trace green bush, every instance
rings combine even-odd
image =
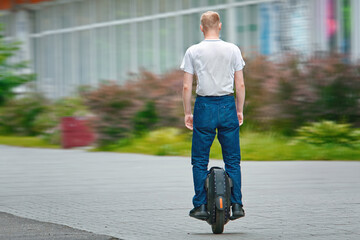
[[[150,101],[148,102],[147,102],[143,110],[140,111],[136,113],[134,118],[133,120],[134,124],[134,128],[135,134],[140,135],[146,132],[151,130],[154,127],[158,120],[158,118],[154,102]]]
[[[0,133],[4,135],[13,135],[32,136],[40,134],[41,130],[37,128],[35,122],[37,117],[46,110],[46,102],[45,98],[41,95],[33,93],[20,98],[12,99],[6,102],[4,106],[0,110]]]
[[[304,126],[297,130],[298,136],[297,138],[298,140],[313,144],[333,144],[352,145],[360,142],[360,130],[355,130],[351,128],[350,124],[338,124],[332,121],[323,121],[319,122],[312,123],[308,126]]]
[[[33,136],[39,135],[49,143],[54,144],[60,144],[61,137],[60,128],[60,122],[62,117],[69,116],[75,116],[79,117],[86,116],[90,114],[83,102],[83,99],[78,97],[70,97],[57,100],[53,102],[46,99],[41,95],[37,93],[32,93],[22,97],[21,97],[7,101],[5,105],[0,110],[0,134],[5,135],[10,135]]]

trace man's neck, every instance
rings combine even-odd
[[[205,40],[218,40],[219,38],[219,34],[217,33],[210,33],[212,32],[205,34],[204,35]]]
[[[220,38],[218,37],[211,38],[205,37],[204,40],[220,40]]]

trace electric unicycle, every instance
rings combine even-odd
[[[217,167],[212,167],[206,179],[205,186],[207,193],[207,210],[209,214],[207,221],[211,226],[214,234],[220,234],[224,231],[224,226],[230,219],[231,194],[232,182],[231,178],[227,174],[223,168]]]

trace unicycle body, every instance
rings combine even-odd
[[[209,214],[207,221],[211,226],[214,234],[218,234],[222,233],[224,229],[224,225],[230,220],[231,193],[232,183],[231,178],[227,174],[223,168],[217,167],[212,167],[206,179],[205,185],[207,193],[207,210]]]

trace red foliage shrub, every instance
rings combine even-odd
[[[96,116],[93,122],[93,127],[97,130],[99,144],[104,145],[130,135],[134,132],[134,122],[141,123],[147,121],[139,121],[134,119],[139,116],[139,112],[144,110],[149,102],[155,104],[156,124],[152,127],[161,126],[181,126],[183,119],[182,100],[181,96],[183,71],[175,71],[162,76],[158,76],[150,72],[142,71],[137,78],[129,81],[124,85],[120,86],[111,81],[101,84],[98,89],[91,91],[85,91],[83,95],[86,104]],[[151,118],[155,115],[151,113]],[[153,123],[153,120],[148,122]]]
[[[138,99],[142,101],[143,103],[148,102],[153,102],[155,105],[159,119],[158,126],[183,126],[182,90],[183,76],[183,71],[174,71],[161,76],[158,76],[150,72],[142,71],[138,80],[127,83],[127,87],[136,89]]]
[[[246,99],[245,104],[245,122],[253,122],[262,129],[275,128],[286,133],[292,133],[300,126],[309,121],[318,121],[324,119],[352,123],[356,125],[360,125],[360,66],[344,63],[341,56],[333,56],[325,58],[310,58],[302,61],[297,55],[287,55],[277,62],[270,61],[264,57],[258,57],[252,60],[248,60],[245,70]],[[98,89],[83,93],[86,104],[96,116],[94,126],[99,136],[99,143],[103,145],[128,136],[138,130],[148,130],[154,127],[163,126],[183,127],[182,86],[183,71],[175,71],[159,76],[143,70],[138,76],[121,86],[111,82],[103,83]]]
[[[249,114],[250,119],[254,120],[262,126],[274,127],[283,130],[287,133],[291,133],[298,127],[309,121],[317,121],[325,119],[337,121],[348,122],[359,125],[360,117],[360,66],[349,64],[344,62],[341,56],[332,56],[324,58],[312,58],[301,61],[299,57],[295,55],[288,55],[278,62],[271,62],[262,56],[249,62],[245,72],[245,81],[247,90],[246,109],[246,114]]]

